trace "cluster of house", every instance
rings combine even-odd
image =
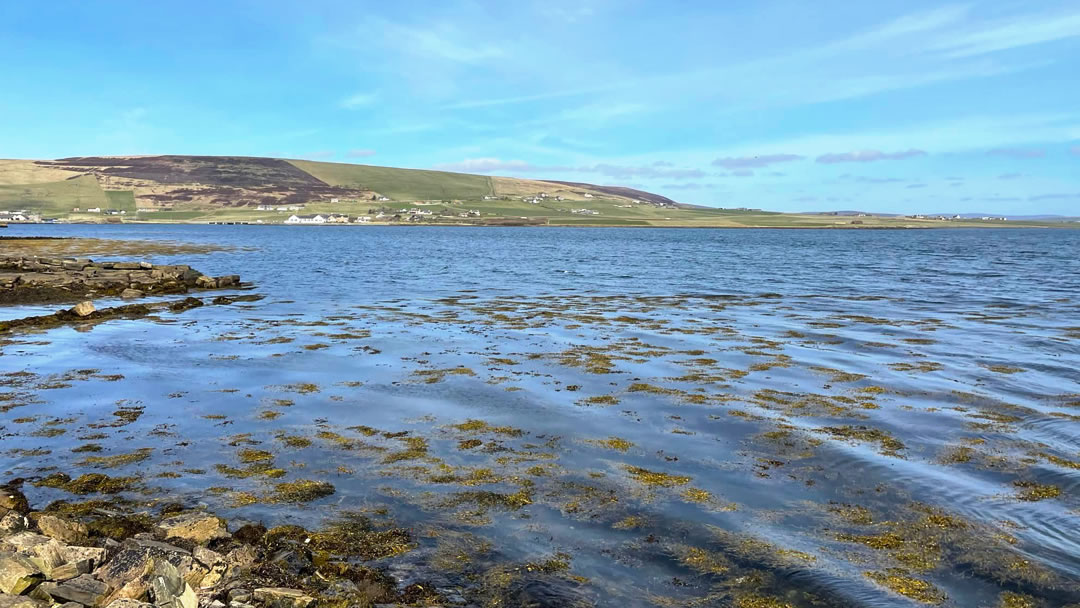
[[[571,213],[575,214],[588,215],[599,215],[598,211],[590,209],[580,208],[582,209],[571,209]]]
[[[25,210],[19,210],[17,211],[0,211],[0,223],[5,223],[9,222],[14,223],[37,223],[43,221],[39,214],[29,212]]]
[[[945,221],[946,220],[958,220],[965,219],[959,214],[948,216],[950,215],[930,215],[916,214],[914,215],[906,216],[912,219],[928,219]],[[983,216],[977,219],[988,221],[1007,221],[1007,217],[1001,216]]]
[[[367,223],[371,221],[371,216],[361,216],[354,218],[344,214],[315,214],[301,215],[293,214],[284,221],[288,224],[337,224],[360,223]]]
[[[74,207],[72,210],[73,213],[95,213],[107,215],[126,215],[126,210],[112,209],[104,209],[97,207],[87,208],[84,210],[78,207]]]

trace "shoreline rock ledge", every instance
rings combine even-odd
[[[86,258],[23,257],[0,256],[0,305],[36,304],[83,300],[93,298],[118,296],[129,299],[150,295],[187,293],[192,289],[206,290],[244,287],[238,275],[208,276],[186,265],[155,265],[145,262],[130,262],[114,261],[96,262]]]

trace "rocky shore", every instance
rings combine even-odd
[[[208,276],[186,265],[155,265],[145,262],[95,262],[87,258],[19,257],[2,256],[0,260],[0,305],[36,304],[74,301],[97,297],[113,297],[136,298],[148,295],[188,293],[192,289],[205,290],[240,287],[241,283],[238,274],[215,277]]]
[[[271,528],[249,522],[230,531],[224,520],[208,512],[167,504],[156,512],[127,510],[121,501],[54,502],[40,511],[33,510],[16,484],[0,489],[0,608],[226,608],[292,608],[417,605],[430,606],[441,604],[438,592],[420,583],[400,589],[388,575],[357,563],[389,538],[398,541],[400,532],[375,529],[363,517],[342,522],[327,530],[312,533],[296,525]]]

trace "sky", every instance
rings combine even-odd
[[[996,1],[949,4],[917,1],[734,1],[554,0],[404,2],[259,0],[0,2],[0,158],[56,158],[81,155],[186,154],[269,156],[636,186],[692,204],[791,211],[832,210],[911,213],[1080,214],[1080,2]]]

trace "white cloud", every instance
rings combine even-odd
[[[342,100],[339,104],[341,108],[352,110],[371,105],[377,99],[377,95],[374,93],[361,93],[356,93]]]
[[[795,154],[768,154],[760,155],[738,157],[716,158],[711,164],[729,169],[752,168],[762,168],[772,164],[800,160],[805,157]]]
[[[987,154],[993,156],[999,156],[1017,159],[1028,159],[1043,158],[1047,155],[1044,150],[1040,149],[1008,148],[997,148],[989,151]]]
[[[1051,42],[1080,36],[1080,11],[1067,14],[1045,14],[1026,16],[1013,16],[991,23],[974,25],[965,32],[953,32],[929,48],[944,53],[947,57],[960,58]]]
[[[902,160],[926,155],[926,151],[915,149],[906,150],[890,153],[877,150],[862,150],[853,152],[841,153],[829,153],[820,155],[816,159],[816,163],[829,164],[856,162],[874,162],[884,160]]]
[[[346,152],[346,156],[350,158],[360,158],[374,156],[376,153],[376,151],[372,149],[352,149]]]

